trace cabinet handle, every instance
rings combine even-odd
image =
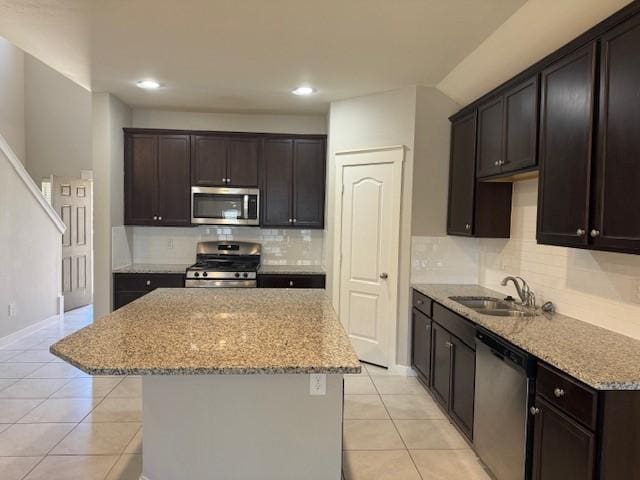
[[[146,283],[147,286],[150,286],[151,285],[151,281],[149,280],[147,280]]]
[[[578,228],[576,232],[577,235],[581,237],[585,235],[586,231],[584,229],[580,228]]]
[[[554,395],[556,398],[560,398],[564,396],[565,395],[565,391],[563,389],[559,388],[555,388],[554,391]]]
[[[596,238],[600,236],[600,231],[596,229],[592,229],[590,233],[590,235],[592,238]]]
[[[540,412],[539,408],[535,407],[536,406],[532,406],[531,405],[530,410],[531,415],[535,416],[539,414]]]
[[[293,287],[294,286],[294,282],[292,281],[293,280],[289,281],[289,286]]]

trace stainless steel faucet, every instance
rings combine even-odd
[[[523,278],[519,277],[507,276],[501,282],[501,286],[506,286],[510,280],[512,281],[515,287],[522,304],[528,307],[536,308],[536,301],[535,294],[531,290],[528,284]]]

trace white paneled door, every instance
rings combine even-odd
[[[53,176],[51,184],[51,193],[52,205],[60,216],[67,227],[62,238],[62,293],[64,297],[64,306],[66,311],[92,303],[92,182],[88,180]]]
[[[339,242],[341,255],[340,263],[339,310],[341,320],[361,360],[383,366],[390,366],[394,364],[397,305],[401,177],[404,148],[398,147],[393,149],[367,150],[337,155],[338,179],[341,183]]]

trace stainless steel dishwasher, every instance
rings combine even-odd
[[[477,454],[498,480],[528,480],[531,475],[532,431],[533,425],[529,410],[533,403],[535,392],[535,359],[526,353],[501,339],[483,330],[478,330],[476,336],[476,378],[475,389],[474,446]]]

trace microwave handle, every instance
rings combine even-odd
[[[244,196],[244,203],[243,207],[244,211],[244,219],[248,219],[249,217],[249,196],[250,195],[246,194]]]

